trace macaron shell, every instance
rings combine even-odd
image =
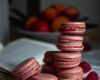
[[[66,79],[58,77],[58,80],[82,80],[83,79],[83,75],[77,78],[71,79]]]
[[[36,64],[36,62],[35,58],[30,58],[28,59],[27,59],[19,64],[12,70],[12,74],[16,77],[19,76],[19,75],[24,73],[34,65]]]
[[[53,57],[55,60],[60,60],[67,61],[71,61],[80,60],[81,58],[81,56],[82,54],[78,52],[62,52],[58,53],[55,53]]]
[[[49,64],[44,64],[42,67],[42,71],[40,72],[45,73],[47,73],[55,75],[57,75],[56,71],[57,73],[57,68],[52,64],[53,65]]]
[[[57,72],[57,73],[59,77],[70,76],[79,75],[83,74],[83,71],[81,67],[74,67],[76,68],[64,69],[59,69],[58,67]]]
[[[47,51],[44,55],[43,62],[49,64],[53,64],[53,54],[58,53],[60,52],[58,51]]]
[[[26,74],[21,77],[18,79],[16,80],[26,80],[32,76],[33,75],[34,75],[39,72],[42,67],[39,65],[39,62],[38,65]]]
[[[41,74],[37,74],[31,77],[31,80],[58,80],[56,76],[52,75],[52,74],[40,73]]]
[[[81,43],[57,43],[56,45],[59,50],[66,51],[82,51],[84,47]]]
[[[79,36],[75,36],[65,35],[61,35],[57,37],[58,42],[66,42],[71,43],[69,42],[73,43],[82,43],[83,41],[83,37]],[[76,41],[75,42],[75,40],[76,40]],[[81,42],[79,42],[79,41],[80,41]]]
[[[57,61],[59,62],[54,62],[54,66],[58,68],[72,68],[77,67],[80,63],[80,61],[67,62],[63,62]]]
[[[58,31],[62,34],[84,34],[85,31]]]
[[[86,26],[84,22],[68,22],[66,23],[62,23],[60,28],[57,30],[62,34],[82,34],[87,30],[82,28],[86,28]],[[79,28],[78,27],[83,29],[80,30],[75,31],[77,30],[74,31],[66,31],[66,27],[75,27]]]
[[[84,49],[82,48],[69,48],[61,47],[57,46],[58,49],[64,51],[82,51]]]
[[[65,22],[67,23],[63,23],[62,22],[61,27],[84,27],[85,29],[86,26],[84,22]]]
[[[48,57],[44,57],[43,60],[44,63],[51,64],[53,63],[53,56],[46,56]]]
[[[70,39],[79,40],[83,40],[83,37],[81,36],[77,36],[65,35],[60,35],[56,38],[61,39]]]

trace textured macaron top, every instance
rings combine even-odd
[[[79,36],[75,36],[67,35],[60,35],[56,38],[59,40],[60,39],[68,39],[79,40],[83,40],[83,37]]]
[[[66,76],[70,75],[68,76],[73,75],[80,75],[84,72],[83,71],[81,67],[76,67],[74,68],[64,69],[60,69],[60,67],[57,71],[57,72],[59,76],[64,75],[68,75]]]
[[[20,74],[20,73],[25,71],[29,68],[34,67],[37,65],[36,59],[34,57],[32,58],[27,59],[20,63],[12,70],[12,74],[15,75]]]
[[[73,58],[80,58],[81,57],[81,53],[77,52],[64,52],[60,53],[55,53],[54,55],[54,59],[60,59]]]
[[[41,74],[37,74],[31,77],[31,80],[58,80],[57,77],[51,74],[43,73],[39,73]]]
[[[86,27],[85,23],[83,22],[65,22],[67,23],[63,23],[62,22],[61,27]]]

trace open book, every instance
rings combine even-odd
[[[4,46],[0,41],[0,53],[4,47]]]
[[[58,50],[55,45],[55,44],[48,43],[40,41],[28,39],[26,38],[23,38],[19,39],[10,43],[6,46],[4,48],[0,53],[0,72],[9,73],[10,73],[15,66],[26,59],[33,57],[35,57],[37,61],[41,64],[43,59],[44,55],[45,52],[51,50],[49,51],[54,50],[58,51],[56,50]]]

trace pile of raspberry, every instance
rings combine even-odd
[[[94,71],[93,72],[91,67],[87,62],[83,61],[82,61],[79,66],[83,69],[83,72],[84,80],[99,80],[99,78],[98,74]]]

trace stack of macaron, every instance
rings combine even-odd
[[[49,51],[45,52],[43,60],[44,64],[45,63],[42,67],[42,71],[40,72],[45,73],[47,73],[55,75],[57,75],[56,71],[57,73],[57,68],[52,64],[54,63],[53,56],[54,54],[60,52],[58,51]]]
[[[82,51],[84,47],[82,44],[83,40],[83,37],[74,35],[77,34],[83,34],[85,30],[86,25],[85,24],[84,22],[69,22],[65,23],[62,23],[61,26],[58,31],[62,34],[57,37],[58,43],[57,42],[56,47],[60,50],[61,50],[60,52],[56,52],[53,56],[54,62],[54,66],[57,67],[57,71],[58,79],[61,80],[82,80],[83,78],[83,71],[81,67],[79,67],[81,57],[82,57],[80,52],[78,51]]]

